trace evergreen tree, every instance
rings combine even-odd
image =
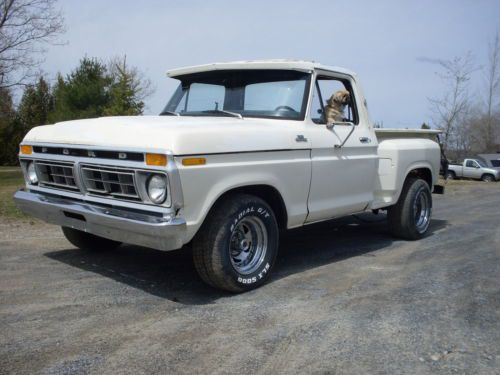
[[[11,94],[9,88],[0,88],[0,165],[12,165],[17,163],[18,146],[15,142],[19,139],[19,134],[17,134],[20,127],[16,120],[16,113],[14,108]]]
[[[18,115],[20,120],[23,124],[24,128],[28,130],[35,126],[48,124],[49,122],[48,116],[53,109],[53,98],[48,84],[42,76],[36,85],[28,85],[25,90],[18,108]]]
[[[54,90],[55,106],[54,112],[49,116],[52,122],[62,121],[74,119],[89,118],[95,118],[103,115],[104,111],[110,100],[109,87],[112,83],[112,79],[107,73],[106,66],[101,63],[96,59],[83,58],[80,62],[80,64],[72,73],[67,76],[65,81],[60,75]]]
[[[0,129],[8,123],[9,123],[12,117],[15,112],[14,108],[11,94],[8,88],[4,88],[0,87]]]

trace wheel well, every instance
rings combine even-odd
[[[484,178],[486,176],[490,176],[494,179],[495,178],[493,174],[489,173],[483,173],[481,177],[482,178]]]
[[[280,230],[285,230],[287,227],[287,220],[288,220],[286,207],[282,197],[278,190],[271,186],[267,185],[249,185],[251,186],[246,186],[235,188],[226,192],[219,197],[213,206],[228,195],[236,193],[242,193],[256,196],[260,198],[266,202],[272,209],[276,217],[277,222]]]
[[[411,170],[408,175],[407,177],[411,176],[420,178],[427,182],[427,185],[428,183],[430,189],[432,190],[433,186],[432,182],[432,174],[429,168],[417,168],[417,169]]]

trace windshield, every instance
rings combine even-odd
[[[475,159],[478,164],[482,167],[484,168],[488,167],[486,163],[483,160],[479,159]]]
[[[160,115],[178,114],[185,116],[233,116],[273,118],[299,120],[304,120],[307,101],[307,95],[310,79],[310,74],[301,72],[284,70],[221,70],[191,74],[177,77],[182,82]]]

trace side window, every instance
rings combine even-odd
[[[313,94],[311,112],[312,121],[318,124],[326,124],[328,119],[331,122],[347,122],[358,123],[358,118],[355,106],[355,102],[349,82],[329,77],[318,77]],[[336,94],[338,99],[333,100]]]
[[[476,167],[475,162],[471,160],[468,160],[466,163],[466,167],[470,167],[472,168]]]
[[[316,83],[313,92],[312,103],[310,115],[313,122],[317,124],[325,124],[326,122],[324,121],[323,114],[323,110],[324,104],[322,105],[324,102],[320,96],[322,94],[318,91],[318,87]]]

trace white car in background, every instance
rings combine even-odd
[[[449,164],[448,169],[446,175],[447,179],[455,179],[464,178],[480,180],[487,182],[500,181],[500,169],[487,166],[482,160],[478,159],[465,159],[462,164]]]

